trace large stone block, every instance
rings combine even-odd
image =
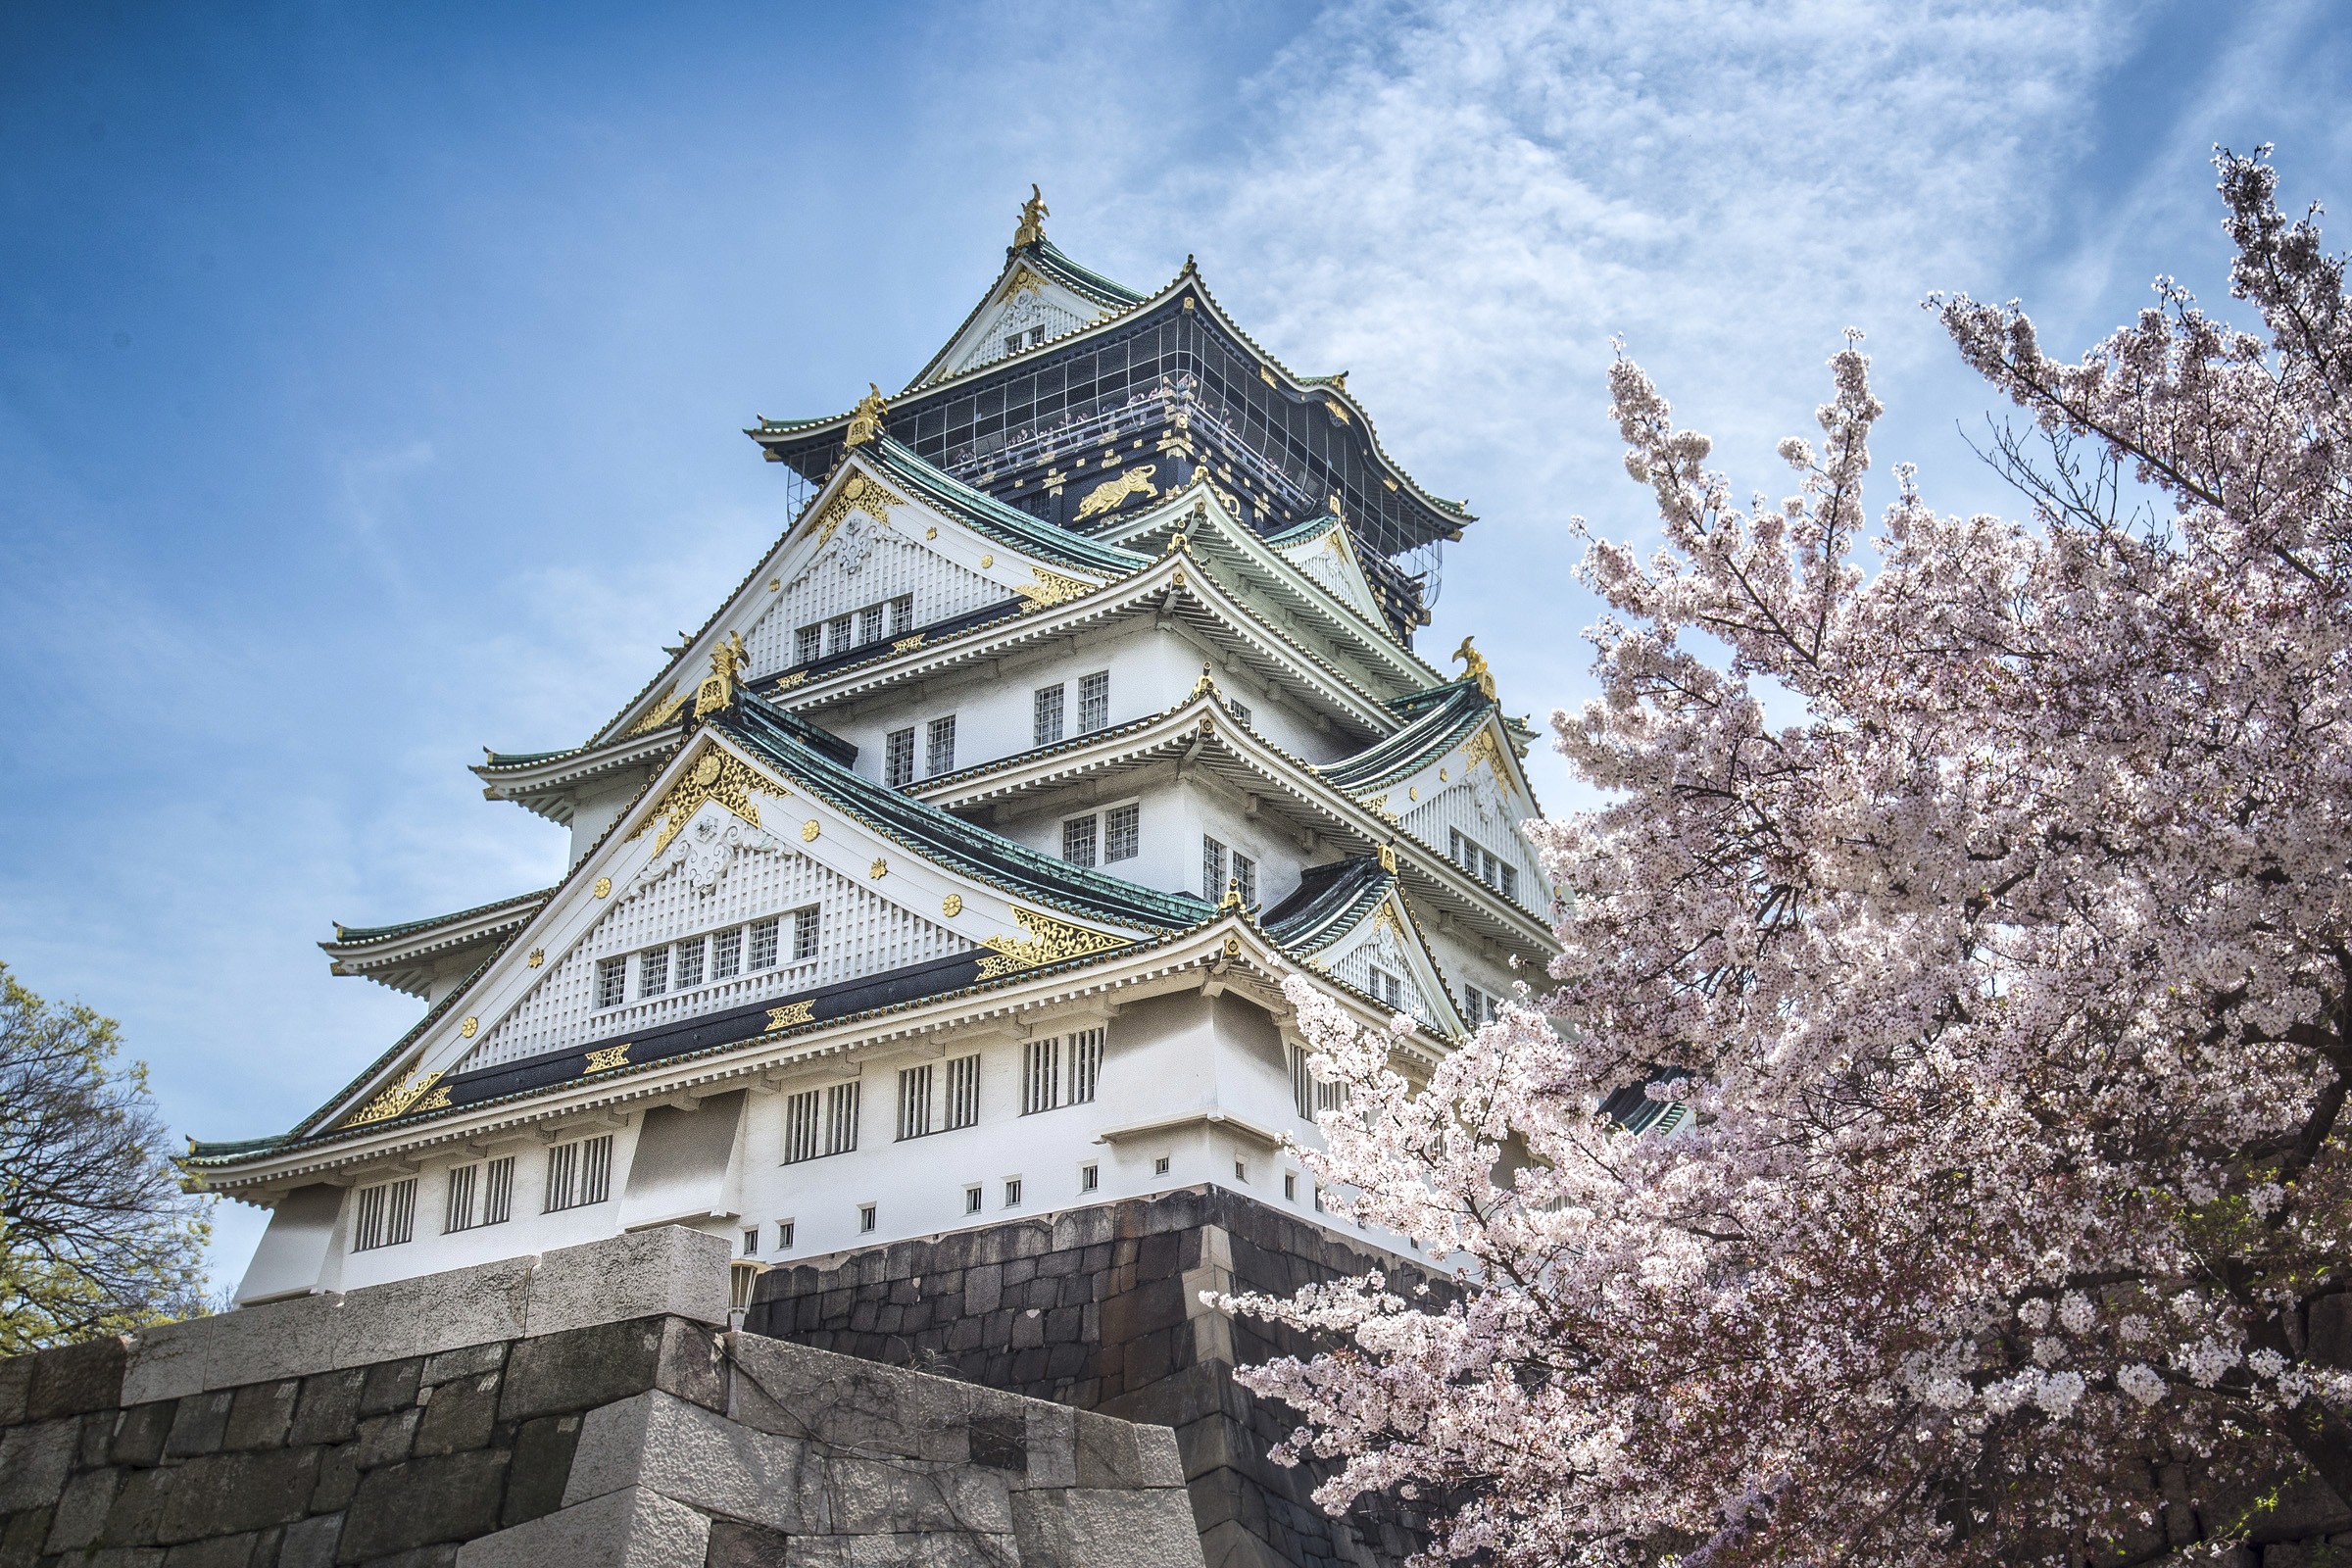
[[[441,1383],[430,1389],[413,1449],[419,1455],[445,1453],[487,1446],[498,1417],[500,1375],[496,1370]]]
[[[35,1422],[114,1407],[122,1402],[122,1382],[130,1342],[118,1336],[39,1352],[32,1356],[24,1419]]]
[[[49,1505],[55,1503],[77,1448],[79,1423],[70,1417],[12,1427],[0,1433],[0,1514]]]
[[[287,1441],[295,1445],[341,1443],[355,1435],[368,1368],[347,1368],[316,1374],[303,1379]]]
[[[435,1544],[468,1542],[495,1533],[510,1455],[501,1450],[478,1451],[413,1459],[365,1473],[348,1510],[337,1553],[339,1562],[357,1563]]]
[[[1098,1564],[1118,1564],[1122,1568],[1203,1568],[1202,1549],[1186,1494],[1175,1489],[1124,1493],[1081,1490],[1030,1491],[1013,1496],[1012,1510],[1022,1568],[1091,1568]]]
[[[515,1432],[505,1501],[501,1513],[501,1527],[512,1527],[556,1511],[563,1500],[584,1417],[579,1414],[541,1417],[522,1424]]]
[[[656,1388],[712,1408],[726,1407],[726,1385],[719,1342],[713,1332],[700,1323],[672,1317],[601,1324],[529,1339],[516,1346],[509,1359],[500,1405],[500,1420],[514,1422],[545,1414],[589,1409]]]
[[[969,1458],[967,1432],[970,1410],[990,1396],[982,1390],[840,1354],[739,1333],[727,1338],[734,1370],[732,1415],[757,1430],[841,1451],[876,1451],[932,1461],[962,1462]]]
[[[711,1526],[709,1517],[648,1489],[631,1487],[603,1494],[579,1504],[466,1544],[457,1555],[458,1568],[705,1568]]]
[[[584,1418],[564,1497],[566,1506],[638,1485],[710,1513],[729,1515],[780,1531],[799,1533],[810,1525],[803,1506],[803,1494],[821,1478],[802,1443],[751,1429],[716,1413],[655,1390],[588,1413]]]
[[[170,1485],[156,1532],[159,1543],[169,1544],[286,1524],[304,1516],[317,1474],[318,1457],[313,1449],[283,1449],[199,1456],[174,1469],[137,1472],[137,1480],[166,1479]]]
[[[289,1380],[248,1385],[235,1391],[225,1428],[222,1446],[238,1450],[278,1446],[286,1442],[301,1386],[300,1380]]]
[[[93,1545],[100,1539],[122,1478],[121,1473],[108,1468],[83,1472],[70,1479],[60,1494],[43,1549],[49,1552],[78,1551]]]
[[[538,1336],[629,1318],[668,1315],[721,1327],[728,1323],[728,1260],[732,1252],[723,1239],[670,1225],[543,1254],[528,1286],[527,1332]]]
[[[1006,1534],[1013,1528],[1008,1492],[1002,1473],[960,1464],[931,1464],[895,1457],[854,1457],[834,1455],[822,1460],[822,1521],[827,1533],[853,1535],[922,1533]]]

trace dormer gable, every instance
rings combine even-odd
[[[1399,886],[1390,852],[1383,850],[1380,858],[1348,860],[1308,868],[1298,890],[1262,919],[1268,935],[1301,962],[1362,994],[1377,1004],[1407,1016],[1439,1036],[1461,1036],[1469,1029],[1444,981],[1432,952]]]

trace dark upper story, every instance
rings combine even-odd
[[[1218,310],[1190,266],[1160,294],[1143,300],[1078,268],[1042,239],[1007,253],[1007,276],[1027,267],[1093,299],[1108,318],[954,374],[936,375],[939,360],[885,408],[885,429],[924,460],[989,495],[1061,527],[1085,534],[1108,523],[1120,508],[1204,476],[1264,535],[1276,536],[1337,506],[1358,547],[1357,556],[1400,638],[1426,622],[1427,576],[1442,541],[1457,540],[1472,514],[1420,489],[1386,454],[1341,377],[1300,379],[1282,368]],[[842,458],[850,414],[820,419],[763,422],[749,432],[769,458],[819,483]]]

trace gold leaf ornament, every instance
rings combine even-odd
[[[960,915],[965,906],[961,894],[951,893],[944,898],[942,905],[943,916],[953,919]]]
[[[634,1042],[626,1042],[614,1047],[588,1051],[583,1074],[593,1074],[612,1070],[628,1064],[628,1054]]]
[[[1032,612],[1070,601],[1095,591],[1096,585],[1074,578],[1032,566],[1033,583],[1015,588],[1015,592],[1025,601],[1024,612]]]
[[[662,855],[705,802],[715,802],[752,827],[761,826],[754,793],[781,797],[783,789],[728,753],[713,745],[701,756],[693,767],[671,787],[657,808],[657,815],[647,817],[629,837],[633,842],[658,821],[660,825],[654,852]],[[610,879],[600,879],[599,898],[609,891]]]
[[[431,1102],[424,1102],[443,1075],[438,1071],[408,1075],[377,1094],[344,1121],[343,1126],[349,1128],[389,1120],[415,1109],[447,1108],[448,1097],[446,1088],[431,1097]]]
[[[1155,496],[1160,492],[1152,482],[1157,465],[1147,464],[1126,470],[1117,476],[1092,487],[1081,499],[1074,520],[1082,521],[1097,514],[1112,512],[1133,496]]]
[[[1023,936],[1019,938],[992,934],[981,943],[995,955],[980,961],[977,979],[989,979],[1066,959],[1086,956],[1129,946],[1133,939],[1090,930],[1015,905],[1010,911]]]
[[[773,1032],[813,1021],[813,1000],[806,1000],[767,1009],[769,1020],[762,1032]]]
[[[841,524],[853,511],[862,511],[886,527],[890,522],[889,508],[906,504],[903,498],[854,468],[818,515],[816,524],[819,548],[829,541]]]

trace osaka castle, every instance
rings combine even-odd
[[[569,831],[566,874],[478,908],[336,931],[322,947],[332,970],[412,994],[423,1015],[393,1042],[321,1042],[350,1055],[351,1081],[276,1137],[194,1145],[185,1166],[208,1189],[272,1211],[237,1301],[348,1290],[675,1223],[717,1235],[760,1269],[826,1268],[859,1251],[1020,1225],[1076,1227],[1174,1196],[1409,1264],[1410,1244],[1329,1216],[1286,1143],[1312,1145],[1336,1091],[1311,1073],[1280,986],[1297,973],[1395,1038],[1399,1066],[1421,1075],[1551,956],[1550,888],[1519,828],[1537,809],[1522,763],[1531,733],[1499,710],[1493,676],[1468,639],[1445,661],[1417,648],[1442,544],[1462,539],[1469,512],[1424,491],[1384,449],[1343,376],[1298,374],[1224,314],[1191,262],[1153,293],[1130,291],[1050,244],[1034,195],[995,282],[911,380],[825,417],[760,420],[745,433],[777,473],[779,537],[597,730],[552,751],[492,752],[473,767],[486,795]]]

